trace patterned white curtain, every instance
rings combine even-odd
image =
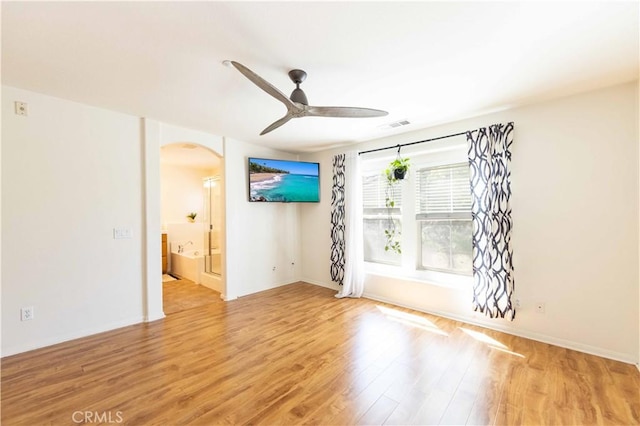
[[[331,206],[331,235],[330,272],[332,281],[341,285],[343,284],[345,264],[345,165],[345,154],[341,154],[333,157],[332,166],[333,176]]]
[[[334,156],[334,174],[332,194],[332,250],[331,255],[332,265],[331,269],[332,279],[343,286],[336,297],[361,297],[364,289],[363,227],[362,208],[362,182],[360,176],[360,158],[356,151]]]
[[[514,320],[516,312],[511,300],[514,287],[511,238],[512,224],[510,201],[511,191],[511,181],[510,167],[514,125],[511,121],[507,124],[496,124],[489,127],[467,132],[469,165],[472,196],[473,243],[473,273],[474,285],[473,308],[492,318],[500,317]]]

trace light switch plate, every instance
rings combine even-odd
[[[132,232],[130,228],[114,228],[113,231],[113,238],[116,239],[131,239],[132,237]]]
[[[33,306],[28,306],[30,307],[25,307],[21,308],[20,315],[21,313],[21,321],[28,321],[33,319],[34,317],[34,310]]]

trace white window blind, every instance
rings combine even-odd
[[[424,168],[417,171],[416,198],[416,217],[420,231],[420,251],[418,268],[458,274],[470,274],[472,269],[472,254],[471,237],[472,233],[471,210],[471,192],[469,176],[469,166],[465,163],[458,163],[440,167]]]
[[[373,209],[385,209],[385,202],[387,195],[387,182],[386,177],[382,174],[363,176],[363,206],[366,214],[367,211]],[[400,208],[402,204],[402,193],[400,185],[393,185],[391,192],[392,197],[395,202],[395,207]]]
[[[416,174],[416,219],[435,219],[458,218],[463,219],[470,218],[471,204],[471,194],[469,176],[469,166],[465,162],[441,167],[419,169]]]
[[[393,185],[391,189],[387,187],[387,180],[384,174],[379,173],[374,175],[363,175],[363,218],[364,260],[369,262],[399,265],[401,261],[400,255],[390,250],[383,250],[386,245],[385,230],[393,226],[400,232],[401,224],[402,189],[400,184]],[[389,210],[386,207],[386,199],[389,191],[394,201],[394,207]]]

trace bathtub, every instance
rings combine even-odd
[[[198,284],[200,283],[200,276],[204,269],[204,253],[202,249],[186,250],[178,254],[178,250],[172,247],[171,258],[171,273],[180,277],[188,279]]]
[[[175,244],[175,250],[172,246],[171,259],[171,273],[176,276],[190,280],[197,284],[200,284],[222,293],[222,286],[220,276],[220,250],[214,250],[211,257],[213,264],[213,274],[205,272],[205,254],[202,249],[186,250],[179,254]]]

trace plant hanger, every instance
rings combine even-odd
[[[390,182],[393,182],[404,179],[409,168],[409,158],[402,158],[400,154],[401,147],[399,144],[396,159],[390,162],[387,169],[385,171],[387,178]]]

